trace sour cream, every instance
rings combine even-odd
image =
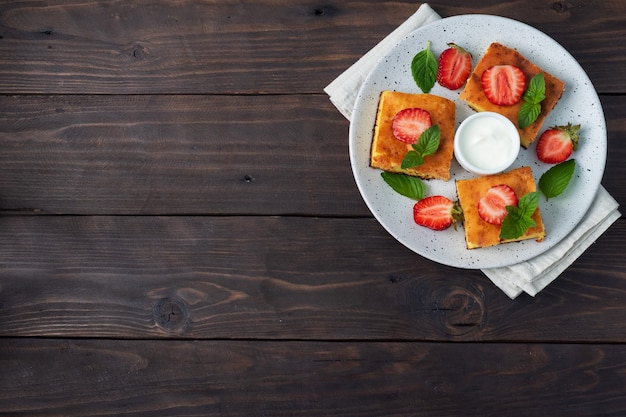
[[[479,112],[465,119],[456,131],[454,142],[454,151],[456,159],[464,169],[478,175],[487,175],[501,172],[508,168],[515,160],[519,152],[520,142],[518,130],[512,122],[500,114],[492,112]]]

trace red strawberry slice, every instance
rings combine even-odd
[[[446,229],[454,223],[456,229],[456,223],[462,220],[462,212],[458,203],[454,203],[448,198],[441,196],[429,196],[415,203],[413,210],[414,218],[415,222],[419,225],[438,231]]]
[[[392,124],[392,131],[395,138],[405,143],[413,144],[417,142],[421,134],[430,127],[432,126],[432,121],[429,112],[420,108],[408,108],[402,110],[395,115]]]
[[[478,206],[478,211],[481,218],[487,222],[496,225],[501,225],[503,220],[508,213],[505,206],[516,206],[518,203],[518,198],[514,190],[510,186],[503,184],[491,186],[479,201]]]
[[[581,125],[573,125],[570,123],[565,126],[555,126],[543,132],[538,141],[536,149],[538,159],[544,163],[555,164],[565,161],[577,148],[579,139],[578,134]]]
[[[439,58],[438,63],[437,80],[439,84],[451,90],[457,90],[465,83],[469,76],[471,71],[471,54],[461,47],[453,43],[448,43],[449,48],[443,51]]]
[[[484,71],[481,77],[482,87],[487,99],[492,103],[497,105],[508,106],[517,103],[521,98],[524,92],[526,85],[526,79],[522,70],[516,66],[510,65],[497,65],[491,67]]]

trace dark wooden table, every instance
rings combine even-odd
[[[417,10],[419,3],[391,1],[64,1],[4,1],[0,5],[0,414],[14,416],[522,416],[626,416],[626,220],[619,220],[563,274],[535,298],[523,295],[512,301],[479,271],[445,267],[416,255],[389,236],[368,211],[354,183],[348,159],[348,124],[322,91],[327,84]],[[623,205],[626,201],[626,4],[622,1],[452,0],[429,3],[442,17],[482,12],[516,19],[540,29],[566,47],[588,73],[599,94],[607,118],[609,155],[603,185]]]

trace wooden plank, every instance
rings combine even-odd
[[[119,214],[225,214],[259,214],[369,215],[352,179],[348,151],[348,123],[330,103],[325,95],[312,96],[253,96],[249,97],[203,96],[0,96],[0,147],[0,192],[2,209],[50,213]]]
[[[348,150],[348,123],[331,104],[325,95],[291,95],[279,96],[0,96],[0,182],[0,210],[68,214],[234,214],[344,216],[370,216],[352,178]],[[609,132],[609,154],[605,185],[620,200],[624,194],[626,143],[619,138],[626,137],[625,96],[602,96]]]
[[[244,4],[237,1],[175,2],[166,0],[152,1],[72,1],[35,3],[24,0],[0,4],[0,93],[82,94],[215,94],[316,93],[417,10],[419,3],[363,1],[313,3],[300,1],[278,6],[275,2],[267,0]],[[483,1],[468,4],[464,1],[433,2],[431,6],[443,16],[470,13],[496,14],[523,21],[543,31],[565,46],[582,65],[600,92],[626,92],[626,46],[620,41],[626,22],[626,6],[622,2],[588,1],[581,6],[563,2],[548,2],[521,7],[514,1]]]
[[[0,413],[15,416],[144,416],[151,415],[180,416],[409,416],[523,416],[567,414],[572,417],[622,417],[626,412],[623,391],[626,373],[624,345],[401,343],[359,343],[192,341],[153,342],[149,341],[22,339],[0,339]]]
[[[290,93],[296,91],[318,92],[350,62],[355,60],[417,9],[417,5],[382,5],[387,16],[385,21],[376,21],[380,6],[374,3],[332,4],[321,6],[301,1],[282,6],[268,0],[245,4],[235,1],[179,2],[162,1],[102,2],[68,1],[61,4],[18,2],[2,5],[0,9],[4,24],[0,49],[0,91],[7,93],[115,93],[119,94],[156,93]],[[374,30],[362,30],[369,25],[375,26]]]
[[[625,108],[620,102],[625,98],[622,96],[602,96],[601,101],[606,120],[607,132],[607,160],[603,179],[602,183],[613,195],[623,208],[626,203],[626,193],[622,191],[624,183],[622,179],[626,177],[626,173],[621,170],[625,168],[624,162],[626,159],[626,147],[623,146],[625,142],[626,134],[626,115]],[[595,138],[584,138],[583,136],[582,140],[592,140]]]
[[[408,340],[501,341],[626,342],[626,263],[621,244],[626,238],[626,222],[619,221],[554,283],[535,298],[524,295],[512,301],[478,271],[445,267],[420,257],[397,243],[372,218],[344,219],[280,217],[98,216],[1,216],[0,221],[0,267],[2,272],[0,337],[180,338],[201,339]]]

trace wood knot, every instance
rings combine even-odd
[[[469,288],[457,287],[448,288],[442,287],[432,294],[432,298],[430,301],[430,311],[433,320],[445,334],[456,337],[461,336],[465,336],[471,333],[480,331],[484,326],[486,322],[486,311],[484,307],[484,297],[481,291],[477,288],[473,286]]]
[[[133,53],[132,53],[134,58],[138,60],[142,60],[146,58],[147,54],[147,52],[145,48],[143,46],[139,45],[134,48]]]
[[[157,302],[153,310],[153,319],[156,324],[165,331],[174,333],[179,332],[186,328],[188,321],[188,310],[186,305],[183,300],[176,297],[166,297]]]
[[[560,13],[564,13],[568,11],[570,7],[571,6],[564,1],[557,1],[552,4],[552,8],[555,12]]]
[[[333,15],[336,11],[332,6],[324,5],[326,6],[321,6],[313,8],[313,15],[318,17],[325,16],[327,17]]]

